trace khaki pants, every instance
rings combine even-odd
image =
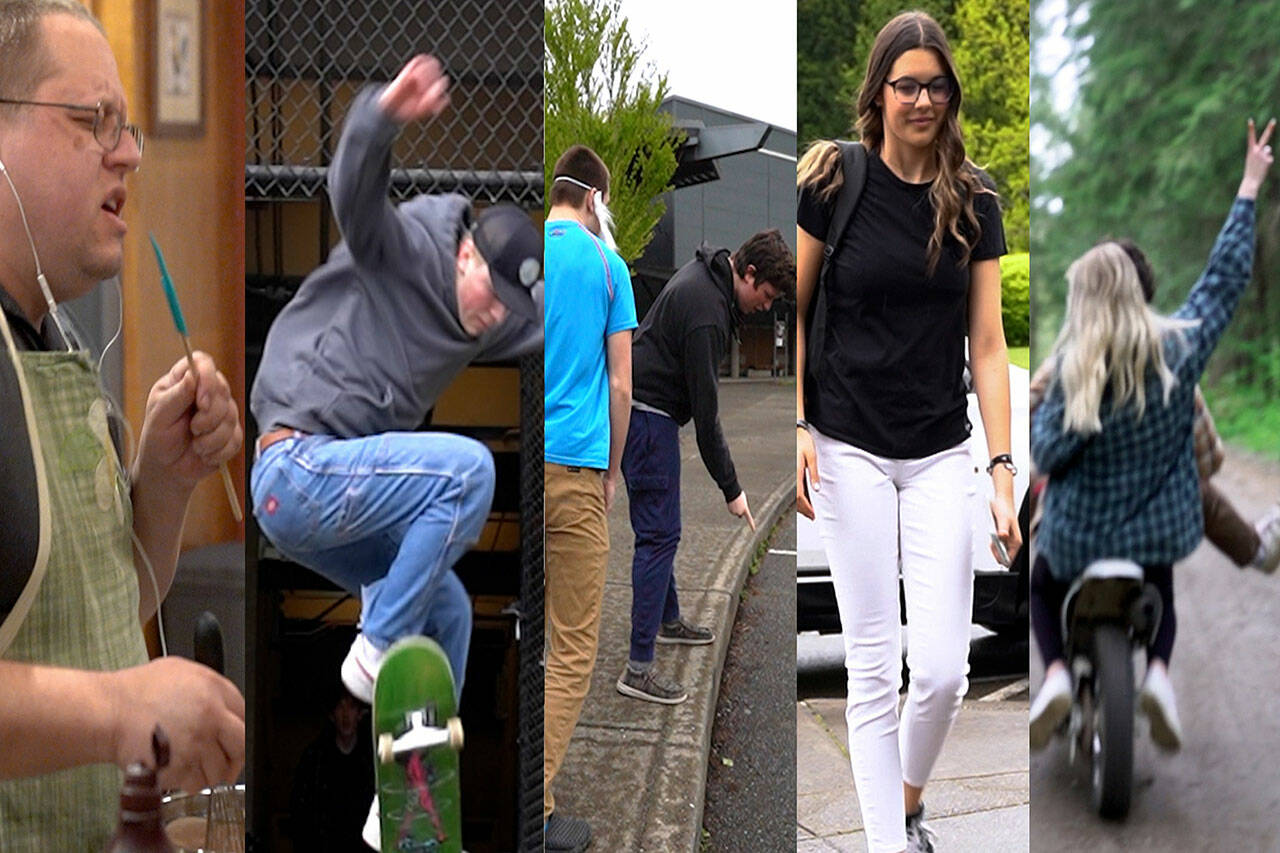
[[[555,808],[551,784],[561,765],[586,696],[596,658],[603,591],[608,559],[609,542],[602,475],[599,470],[544,463],[545,618],[549,644],[545,669],[544,752],[544,816]]]

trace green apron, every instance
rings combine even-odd
[[[130,535],[132,516],[128,487],[108,432],[106,408],[95,369],[83,352],[15,352],[5,319],[0,319],[7,344],[0,357],[18,357],[43,461],[51,525],[45,572],[24,619],[2,657],[9,660],[88,670],[116,670],[146,663],[148,657],[139,620],[139,593]],[[116,828],[121,772],[110,764],[75,768],[41,777],[0,782],[0,851],[7,853],[48,853],[55,851],[98,853]]]

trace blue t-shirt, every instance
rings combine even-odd
[[[631,280],[624,260],[579,223],[569,220],[552,220],[544,224],[544,263],[545,285],[544,453],[545,461],[570,466],[606,469],[610,447],[608,376],[606,358],[607,336],[636,328],[637,322]]]

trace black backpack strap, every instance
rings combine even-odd
[[[843,182],[837,193],[836,203],[826,235],[821,268],[806,321],[806,367],[804,380],[806,398],[812,397],[811,380],[820,364],[825,336],[827,283],[834,255],[847,229],[865,186],[867,171],[867,152],[861,143],[838,140],[836,144],[840,147]]]
[[[838,140],[841,151],[841,163],[844,181],[837,195],[836,205],[827,232],[823,253],[823,261],[819,277],[819,290],[823,288],[828,278],[833,256],[846,230],[859,201],[866,181],[867,165],[866,150],[861,143]]]

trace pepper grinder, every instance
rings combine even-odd
[[[158,724],[152,734],[152,749],[155,767],[150,768],[139,762],[128,766],[121,789],[119,818],[116,831],[102,853],[176,853],[165,832],[160,815],[161,798],[157,780],[158,771],[169,764],[169,743],[163,731]]]

